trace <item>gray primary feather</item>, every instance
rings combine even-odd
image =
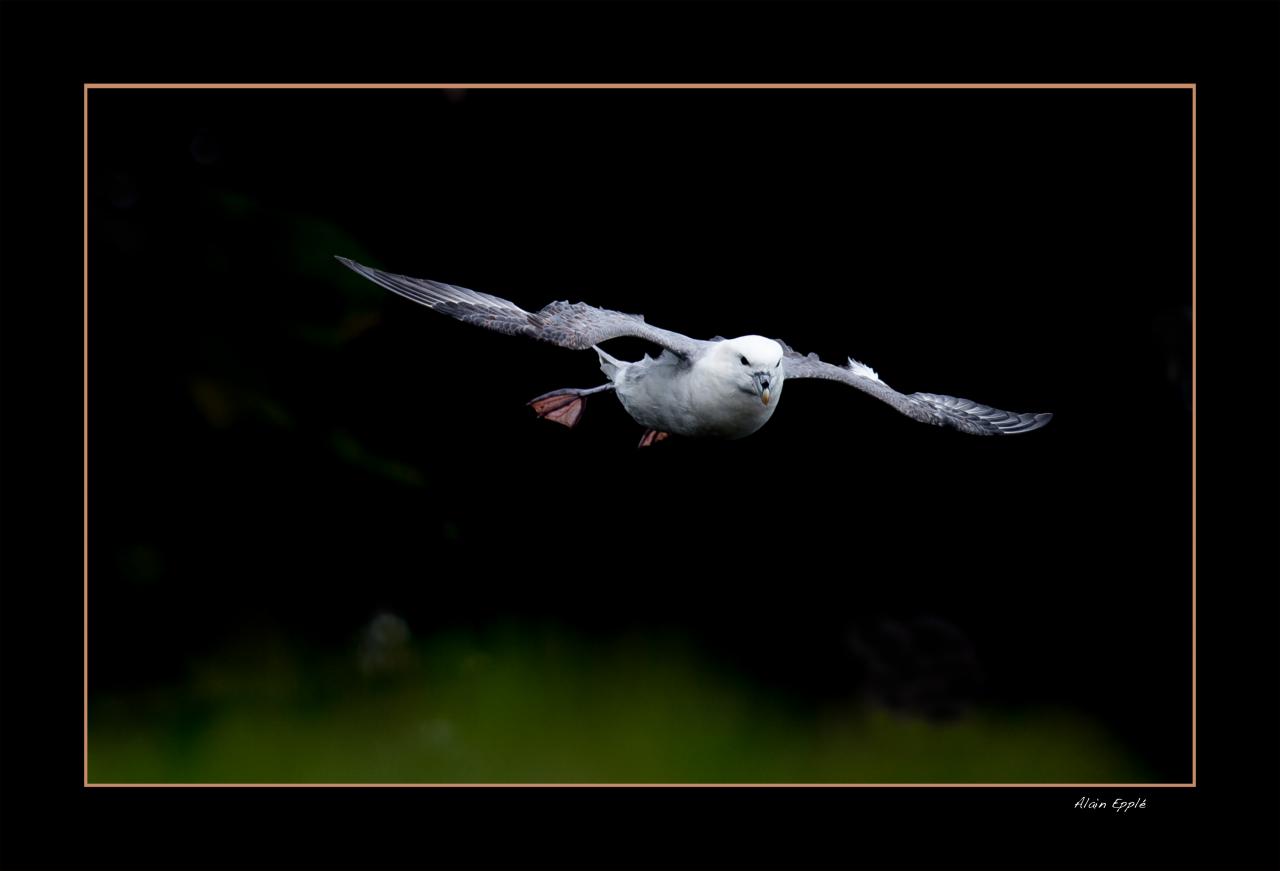
[[[645,339],[686,357],[695,354],[708,344],[671,331],[660,329],[647,324],[642,316],[593,307],[584,303],[552,302],[536,312],[529,312],[503,298],[451,285],[389,273],[361,265],[343,257],[336,257],[344,265],[390,291],[462,321],[512,335],[523,335],[575,350],[582,350],[609,339],[626,336]]]
[[[850,359],[848,366],[843,367],[824,362],[816,354],[802,355],[780,341],[784,349],[784,369],[786,378],[815,378],[842,382],[874,396],[915,420],[939,426],[950,426],[967,433],[979,435],[999,435],[1029,432],[1045,426],[1052,417],[1051,413],[1030,414],[1009,412],[983,405],[967,399],[927,393],[902,394],[885,384],[871,368]]]

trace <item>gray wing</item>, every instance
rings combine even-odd
[[[612,338],[630,336],[645,339],[686,357],[698,352],[706,343],[646,324],[642,316],[593,307],[584,303],[552,302],[536,312],[529,312],[502,298],[456,286],[389,273],[361,265],[343,257],[336,257],[345,266],[390,291],[462,321],[511,335],[527,336],[574,350],[582,350]]]
[[[784,351],[784,370],[786,378],[815,378],[842,382],[870,394],[887,403],[914,420],[940,426],[950,426],[967,433],[982,435],[999,435],[1029,432],[1045,426],[1052,417],[1052,413],[1024,414],[1005,411],[957,397],[925,393],[902,394],[885,384],[873,369],[850,358],[847,366],[837,366],[820,360],[816,354],[801,355],[783,343]]]

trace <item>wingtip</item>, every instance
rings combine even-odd
[[[1006,431],[1007,434],[1021,434],[1036,431],[1046,426],[1053,417],[1053,413],[1035,413],[1024,416],[1024,423],[1020,426],[1015,427]]]

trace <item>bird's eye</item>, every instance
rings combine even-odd
[[[748,366],[750,365],[748,359],[744,356],[740,356],[740,359],[743,366]]]

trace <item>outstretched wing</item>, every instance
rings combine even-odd
[[[1024,414],[1005,411],[957,397],[925,393],[902,394],[885,384],[873,369],[850,358],[847,366],[837,366],[820,360],[816,354],[801,355],[783,343],[784,351],[784,370],[786,378],[815,378],[842,382],[870,394],[892,406],[905,415],[919,421],[941,426],[950,426],[968,433],[980,435],[999,435],[1029,432],[1045,426],[1052,417],[1052,413]]]
[[[361,265],[343,257],[336,257],[344,265],[388,290],[459,320],[511,335],[523,335],[575,350],[582,350],[612,338],[631,336],[648,340],[683,356],[691,356],[707,343],[647,324],[642,316],[593,307],[584,303],[552,302],[536,312],[529,312],[502,298],[456,286],[389,273]]]

